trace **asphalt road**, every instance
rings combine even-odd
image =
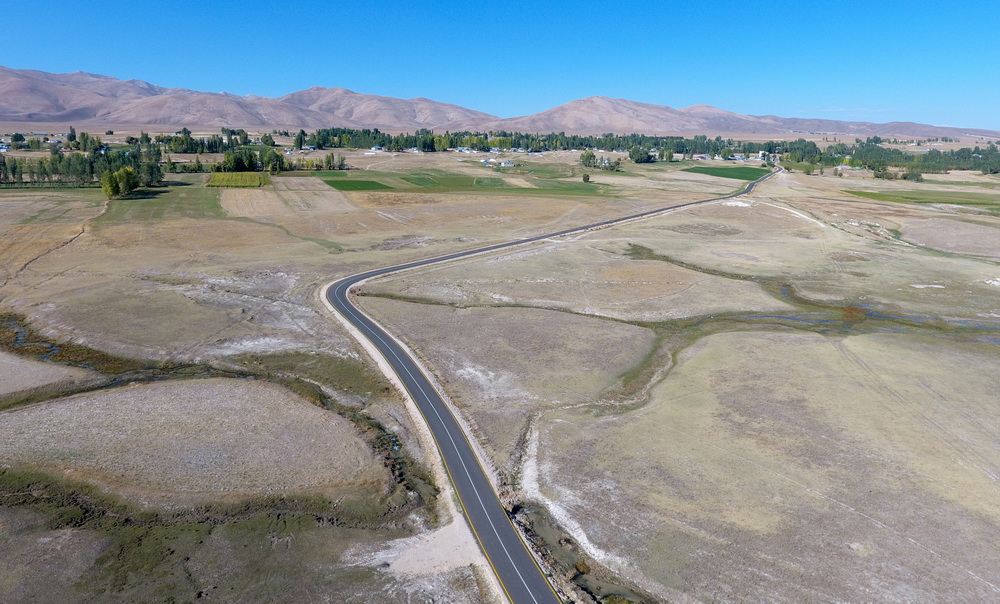
[[[340,314],[357,328],[381,353],[392,367],[422,414],[434,438],[469,524],[494,571],[508,599],[515,604],[529,603],[536,604],[561,602],[512,524],[506,511],[502,506],[464,432],[448,407],[417,364],[387,332],[350,302],[350,290],[359,283],[378,276],[556,237],[600,228],[655,215],[670,210],[738,197],[751,191],[755,185],[773,176],[773,172],[748,184],[744,190],[727,196],[685,203],[537,236],[370,271],[345,278],[333,283],[327,290],[327,299]]]

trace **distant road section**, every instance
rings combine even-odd
[[[432,434],[471,528],[496,575],[508,599],[515,604],[559,603],[560,600],[515,528],[493,489],[467,437],[451,411],[417,363],[389,333],[351,303],[350,294],[353,287],[369,279],[411,269],[575,233],[596,229],[656,215],[667,211],[736,197],[750,192],[757,185],[778,172],[772,172],[746,186],[742,191],[727,196],[685,203],[537,236],[370,271],[344,278],[326,287],[326,297],[335,310],[376,347],[390,365],[420,411]]]

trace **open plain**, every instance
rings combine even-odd
[[[366,284],[361,302],[428,359],[495,457],[503,447],[517,446],[507,459],[493,459],[523,494],[545,506],[590,559],[606,564],[657,598],[756,601],[926,600],[960,594],[960,599],[991,599],[998,594],[997,558],[988,545],[1000,536],[995,506],[1000,460],[996,455],[997,385],[989,368],[998,360],[999,328],[996,179],[962,174],[961,184],[920,186],[924,198],[992,195],[993,207],[877,202],[846,190],[910,195],[914,185],[880,183],[856,174],[838,179],[783,173],[746,197],[671,212],[653,219],[394,276]],[[602,339],[608,329],[631,339],[634,365],[622,371],[623,351]],[[579,350],[588,350],[621,373],[608,376],[579,361]],[[543,351],[580,370],[575,377],[553,372],[535,351]],[[477,336],[461,339],[443,325],[451,314],[460,333]],[[498,354],[494,341],[519,349],[518,355]],[[498,312],[510,327],[496,335]],[[478,327],[460,322],[478,311]],[[543,309],[550,314],[541,325],[532,315]]]
[[[990,600],[1000,596],[1000,560],[991,545],[1000,540],[997,363],[1000,358],[1000,179],[974,174],[941,175],[921,184],[877,181],[862,170],[840,178],[782,173],[747,196],[669,212],[644,220],[391,276],[364,284],[358,302],[418,353],[477,438],[508,498],[551,551],[547,560],[597,598],[805,601]],[[0,310],[18,314],[38,335],[155,365],[170,381],[55,398],[99,378],[78,367],[5,387],[10,394],[40,387],[51,400],[0,412],[0,429],[19,438],[0,445],[0,463],[90,484],[131,504],[169,512],[266,494],[280,497],[322,493],[368,519],[360,526],[318,526],[310,507],[287,528],[272,515],[226,516],[208,536],[199,533],[188,555],[200,588],[277,594],[298,580],[301,598],[357,592],[357,601],[478,600],[490,597],[480,568],[451,562],[429,574],[393,572],[408,565],[405,552],[387,569],[380,565],[394,539],[427,537],[444,522],[431,495],[415,506],[418,480],[392,487],[403,463],[425,477],[434,459],[411,414],[315,295],[322,284],[355,272],[730,193],[740,181],[680,171],[690,162],[633,165],[582,184],[578,153],[509,154],[518,166],[499,172],[480,163],[481,154],[350,153],[347,161],[361,169],[338,173],[285,173],[259,189],[207,189],[204,175],[167,175],[166,186],[105,203],[97,190],[0,190]],[[110,579],[87,583],[87,569],[97,565],[107,579],[119,571],[102,561],[122,532],[46,524],[46,512],[0,507],[6,570],[0,595],[144,594],[149,587]],[[375,434],[391,434],[409,459],[387,461]],[[138,447],[159,469],[131,469],[125,452]],[[240,378],[273,380],[311,396],[314,407],[279,386]],[[105,450],[65,447],[102,435]],[[339,490],[378,494],[353,505]],[[230,555],[250,543],[262,557]],[[247,578],[270,564],[278,565],[250,585]],[[54,540],[66,545],[57,556],[44,546]],[[557,527],[550,538],[535,516]],[[194,466],[171,463],[171,451]]]

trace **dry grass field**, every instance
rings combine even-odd
[[[0,308],[24,316],[31,327],[53,342],[72,342],[149,363],[196,363],[275,376],[302,376],[319,384],[346,408],[363,408],[370,419],[390,431],[418,465],[429,463],[411,419],[397,399],[360,373],[362,355],[316,298],[319,285],[363,268],[436,254],[550,228],[567,220],[586,220],[647,207],[650,202],[603,196],[560,195],[521,197],[491,193],[486,199],[464,192],[439,191],[420,195],[379,192],[340,193],[317,178],[299,175],[276,177],[271,185],[251,190],[207,189],[205,175],[173,175],[164,187],[106,203],[97,190],[0,191],[0,233],[2,264]],[[223,480],[215,490],[209,475],[177,492],[157,491],[164,483],[195,479],[194,467],[167,461],[187,451],[196,467],[202,452],[223,455],[219,439],[237,429],[220,407],[197,421],[167,417],[145,426],[147,407],[126,415],[124,407],[142,402],[140,389],[123,391],[121,421],[113,422],[125,440],[105,439],[106,449],[68,449],[55,431],[20,430],[18,449],[5,449],[0,464],[38,468],[64,479],[81,479],[125,498],[129,505],[154,504],[176,506],[220,502],[261,493],[293,494],[312,483],[281,471],[289,462],[276,455],[269,467],[246,466],[247,492],[231,492]],[[386,601],[446,594],[455,601],[483,599],[481,578],[468,568],[451,566],[422,575],[398,574],[332,557],[327,574],[345,583],[332,593],[379,594]],[[86,574],[108,578],[113,571],[89,557],[94,546],[104,555],[118,540],[146,538],[111,528],[93,533],[51,559],[53,565],[89,569]],[[76,388],[58,376],[78,371],[45,363],[46,372],[20,358],[9,360],[19,377],[0,380],[8,391],[36,390],[29,373],[53,388],[32,394],[34,400]],[[11,555],[2,599],[51,587],[48,598],[79,587],[79,576],[56,588],[42,569],[32,575]],[[341,536],[344,552],[359,539],[373,546],[423,530],[434,515],[423,513],[405,521],[406,530],[381,527]],[[66,426],[58,419],[74,417],[100,434],[101,425],[92,415],[86,422],[68,405],[48,403],[13,410],[13,414],[52,413],[52,425]],[[21,545],[33,539],[49,539],[45,514],[35,526],[5,528],[4,538]],[[263,538],[272,530],[255,524],[230,541],[212,541],[224,548],[243,548],[241,540]],[[281,568],[311,568],[323,549],[305,548]],[[159,475],[139,468],[124,453],[139,447],[144,459],[164,462]],[[290,571],[282,582],[267,572],[273,593],[300,593],[289,587],[303,574]],[[102,584],[120,597],[143,597],[155,584],[131,588]],[[260,565],[245,558],[247,572],[227,584],[237,590]],[[440,171],[455,161],[452,154],[423,165]],[[155,561],[167,575],[180,568],[181,560]],[[273,438],[292,438],[302,430],[291,424]],[[362,454],[371,455],[371,443],[348,440]],[[293,532],[300,544],[311,530],[299,525]],[[305,584],[330,587],[328,579],[312,576]],[[281,405],[273,417],[293,412],[294,405]],[[177,544],[172,549],[195,558],[194,550]],[[85,460],[69,475],[66,460]],[[249,459],[270,458],[262,448]],[[485,168],[459,166],[482,176]],[[518,188],[523,188],[524,176],[512,176]]]
[[[998,403],[994,368],[1000,358],[1000,221],[988,201],[1000,197],[1000,178],[971,174],[935,175],[922,184],[878,181],[862,170],[839,177],[781,174],[750,196],[671,212],[646,220],[367,282],[359,302],[419,353],[480,441],[509,496],[554,520],[558,530],[541,538],[585,563],[556,570],[593,590],[616,582],[653,600],[788,601],[992,600],[1000,594],[992,543],[997,542]],[[106,204],[98,191],[0,191],[0,311],[18,313],[45,336],[155,363],[196,363],[238,373],[315,382],[339,405],[337,414],[310,406],[278,387],[244,380],[168,382],[88,393],[0,413],[0,425],[15,438],[0,446],[0,465],[21,464],[95,484],[133,504],[186,505],[273,493],[386,492],[389,469],[360,434],[359,416],[383,426],[419,465],[430,461],[402,404],[372,375],[363,354],[316,298],[320,285],[354,272],[733,192],[740,181],[684,172],[685,163],[632,166],[620,174],[595,173],[585,187],[575,153],[511,154],[518,167],[498,172],[479,163],[487,154],[368,154],[358,151],[346,159],[359,170],[329,176],[281,175],[258,189],[209,189],[203,175],[170,175],[166,187]],[[238,600],[254,594],[346,601],[478,601],[488,597],[477,572],[454,564],[421,576],[392,572],[372,561],[394,539],[429,534],[431,513],[366,527],[320,526],[306,514],[284,522],[266,515],[225,521],[205,535],[203,523],[172,525],[170,538],[199,586],[193,593],[164,578],[185,565],[171,560],[150,563],[181,600],[200,590],[215,599]],[[1,599],[60,599],[81,589],[143,600],[158,582],[114,581],[123,571],[105,559],[123,533],[65,526],[52,530],[47,512],[0,506]],[[46,375],[19,357],[3,357],[41,382],[63,379],[65,367]],[[0,380],[8,392],[37,386],[21,377]],[[847,192],[916,198],[921,202],[884,201]],[[334,188],[336,178],[381,184]],[[342,454],[312,456],[314,446]]]
[[[148,535],[150,544],[124,553],[123,559],[115,559],[120,543],[98,532],[76,528],[52,529],[44,515],[21,509],[0,508],[0,600],[7,602],[77,602],[195,600],[233,602],[276,601],[333,602],[408,604],[440,601],[473,604],[489,600],[481,585],[481,578],[467,566],[440,571],[432,576],[394,575],[358,561],[357,552],[380,547],[388,539],[406,536],[400,529],[360,529],[316,524],[288,514],[279,518],[260,517],[213,526],[206,523],[185,523],[173,529],[167,537],[156,533]],[[155,549],[169,546],[170,554],[164,560]]]
[[[105,390],[1,412],[0,429],[6,436],[0,444],[0,457],[10,464],[57,471],[69,477],[83,477],[140,504],[172,508],[222,500],[232,501],[270,493],[321,493],[333,499],[355,499],[374,506],[389,491],[390,477],[348,420],[323,410],[275,385],[253,381],[217,379],[174,381]]]
[[[361,302],[426,357],[501,467],[509,471],[527,497],[542,502],[586,556],[615,570],[655,598],[735,601],[986,600],[998,595],[1000,561],[989,546],[1000,537],[1000,518],[996,513],[1000,400],[992,367],[1000,360],[1000,267],[995,261],[1000,219],[959,204],[904,204],[860,198],[843,190],[906,191],[911,185],[877,182],[858,174],[841,179],[785,174],[748,197],[665,214],[658,218],[395,276],[366,284]],[[563,352],[569,345],[622,361],[603,375],[568,355],[565,365],[579,370],[564,376],[530,357],[530,350]],[[591,335],[625,327],[623,320],[657,337],[653,347],[623,358]],[[511,340],[539,309],[552,313],[518,355],[499,355],[483,341]],[[972,187],[989,195],[998,180],[968,175],[956,184],[925,184],[921,194],[947,198]],[[648,400],[623,406],[613,393],[622,376],[653,386]],[[552,391],[603,380],[597,388],[581,389],[590,404],[553,396]],[[490,313],[507,313],[514,328],[496,339]],[[456,372],[454,359],[476,359],[489,373]],[[528,414],[527,422],[489,422],[516,409]],[[444,317],[481,313],[476,324],[445,322]],[[491,395],[499,387],[509,393],[501,402]]]
[[[539,423],[538,461],[541,492],[587,529],[589,540],[664,599],[680,591],[698,598],[731,601],[989,601],[996,597],[1000,559],[993,545],[1000,537],[997,434],[997,376],[982,371],[997,359],[996,345],[948,342],[922,336],[889,334],[830,339],[818,335],[753,331],[709,336],[683,352],[674,373],[657,386],[647,407],[607,418],[582,409],[547,413]]]
[[[496,467],[509,473],[515,470],[513,455],[518,453],[530,418],[541,410],[593,401],[620,383],[625,373],[652,352],[656,338],[652,331],[640,327],[541,309],[492,308],[455,309],[441,306],[420,307],[409,303],[377,298],[364,298],[364,307],[391,325],[395,333],[420,350],[481,438]],[[416,315],[420,321],[409,321]]]
[[[0,601],[139,601],[210,598],[226,601],[294,600],[409,602],[444,596],[456,602],[476,602],[484,598],[477,574],[464,562],[437,569],[433,575],[405,554],[397,554],[399,566],[417,569],[407,574],[383,572],[358,554],[385,548],[387,540],[412,540],[415,527],[395,521],[383,526],[379,518],[392,517],[394,482],[389,470],[349,420],[319,408],[276,385],[250,380],[212,379],[161,382],[108,389],[0,412],[0,456],[5,471],[40,471],[63,480],[88,483],[143,509],[138,513],[117,507],[114,514],[135,514],[134,524],[111,529],[114,521],[76,520],[67,525],[24,508],[6,507],[10,478],[4,474],[0,501]],[[317,508],[316,497],[334,502]],[[60,499],[56,488],[50,499]]]
[[[0,351],[0,372],[4,377],[0,384],[0,397],[27,391],[42,389],[46,387],[69,387],[99,380],[100,376],[93,372],[76,367],[71,367],[31,360],[5,352]]]
[[[363,288],[366,294],[430,300],[460,307],[512,304],[524,304],[540,308],[558,309],[634,322],[655,322],[706,314],[746,311],[788,311],[790,305],[769,295],[756,283],[729,279],[662,262],[632,260],[624,254],[628,241],[614,233],[591,235],[580,241],[556,241],[527,249],[499,253],[485,260],[468,260],[452,263],[419,273],[404,273],[368,284]]]

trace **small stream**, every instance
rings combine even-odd
[[[15,335],[14,340],[11,344],[14,348],[33,347],[39,347],[46,351],[38,355],[39,360],[59,363],[51,359],[62,350],[59,346],[48,342],[41,341],[33,342],[28,340],[28,330],[18,322],[9,318],[1,323],[0,325],[13,331]]]

